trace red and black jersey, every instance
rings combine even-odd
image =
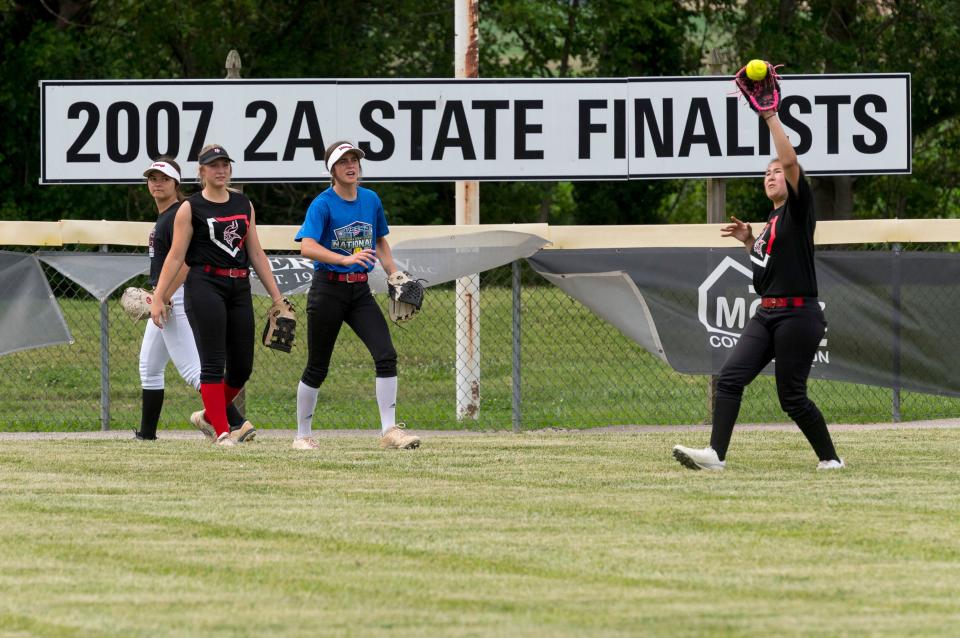
[[[201,192],[188,198],[192,211],[193,236],[188,248],[185,261],[190,267],[208,265],[223,268],[247,268],[249,263],[245,243],[251,216],[251,201],[241,193],[229,191],[229,200],[221,204],[204,199]]]
[[[174,220],[180,205],[179,200],[159,214],[157,221],[149,236],[148,251],[150,262],[149,282],[151,286],[156,286],[158,282],[160,273],[164,262],[172,244]]]
[[[774,297],[818,297],[814,259],[814,234],[816,219],[811,190],[801,169],[796,193],[787,181],[788,198],[785,203],[771,212],[766,224],[750,250],[750,259],[752,264],[754,289],[758,295]]]

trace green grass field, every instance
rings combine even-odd
[[[814,457],[798,432],[737,432],[725,473],[690,472],[671,460],[674,442],[702,443],[705,433],[428,436],[418,452],[378,451],[373,437],[327,437],[319,454],[294,453],[287,438],[265,438],[235,449],[217,449],[193,439],[139,443],[129,440],[0,441],[0,636],[368,636],[391,635],[495,636],[956,635],[960,615],[959,465],[960,430],[839,431],[835,442],[850,466],[842,472],[816,473]]]
[[[555,287],[526,285],[523,290],[522,360],[522,427],[530,430],[548,427],[580,428],[619,424],[686,424],[703,422],[707,416],[707,377],[680,375]],[[392,327],[400,368],[398,416],[414,428],[497,430],[511,429],[511,289],[489,284],[481,292],[481,407],[478,421],[456,420],[454,292],[448,288],[430,289],[424,312],[405,327]],[[100,352],[98,303],[89,299],[60,298],[61,307],[77,343],[0,356],[0,430],[100,430]],[[379,425],[374,393],[373,365],[366,349],[348,328],[343,329],[331,363],[331,372],[320,393],[315,419],[317,428],[375,428]],[[302,323],[291,355],[256,347],[254,373],[247,387],[247,415],[260,427],[286,428],[295,427],[295,392],[306,358],[306,329]],[[134,427],[139,423],[140,389],[137,362],[144,324],[130,322],[113,299],[109,303],[110,416],[112,428]],[[890,389],[813,379],[810,393],[831,423],[863,423],[891,421]],[[772,377],[761,377],[746,391],[741,417],[742,422],[784,422],[788,419],[780,410]],[[185,428],[190,413],[200,407],[197,395],[180,380],[172,364],[167,367],[167,396],[161,428]],[[952,417],[960,414],[960,400],[903,392],[901,409],[904,420]],[[258,326],[267,308],[267,299],[257,297],[255,303]],[[305,303],[302,295],[294,299],[303,316]]]

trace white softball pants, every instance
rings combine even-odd
[[[162,330],[158,328],[148,318],[140,353],[139,369],[142,388],[152,390],[164,389],[164,371],[168,362],[172,360],[180,375],[189,385],[198,390],[200,386],[200,361],[194,335],[184,310],[182,285],[171,298],[172,310],[169,318]]]

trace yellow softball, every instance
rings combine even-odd
[[[749,61],[746,67],[746,74],[748,78],[754,81],[760,81],[767,75],[767,64],[762,60],[758,59],[754,59]]]

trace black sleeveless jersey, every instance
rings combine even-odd
[[[148,247],[148,253],[150,260],[149,283],[153,288],[157,285],[162,267],[172,244],[174,222],[176,213],[181,203],[178,201],[159,214],[157,221],[149,236]]]
[[[818,290],[814,260],[814,233],[816,225],[816,218],[810,186],[801,170],[796,192],[787,181],[788,198],[784,204],[770,213],[766,224],[751,248],[750,257],[752,263],[754,290],[761,296],[785,297],[789,296],[804,297],[818,297]]]
[[[217,203],[207,200],[199,193],[193,195],[186,200],[191,204],[193,236],[188,248],[185,261],[190,267],[207,265],[224,268],[247,268],[249,264],[245,243],[251,217],[251,204],[249,199],[241,193],[229,191],[229,201],[222,203]]]

